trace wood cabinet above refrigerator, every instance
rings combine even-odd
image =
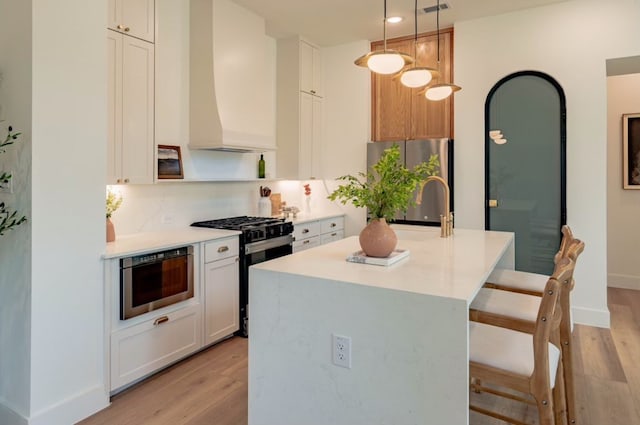
[[[371,73],[372,91],[371,107],[372,119],[372,141],[387,141],[413,139],[453,138],[453,96],[441,101],[430,101],[418,94],[425,89],[411,89],[401,84],[399,77],[387,76]],[[453,74],[453,28],[440,30],[440,78],[434,82],[451,82]],[[417,44],[417,66],[437,68],[437,49],[438,41],[436,32],[419,34]],[[414,36],[403,37],[387,40],[387,47],[414,56]],[[372,42],[372,50],[382,50],[383,41]]]

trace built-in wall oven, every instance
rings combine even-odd
[[[194,297],[194,279],[193,246],[185,246],[162,251],[124,258],[120,260],[120,319],[124,320]]]
[[[240,231],[240,253],[239,272],[240,280],[239,295],[240,329],[237,334],[246,337],[249,333],[249,284],[249,266],[287,255],[292,253],[293,237],[293,224],[280,218],[240,216],[229,218],[205,221],[193,223],[192,226],[200,227],[235,230]]]

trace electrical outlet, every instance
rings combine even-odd
[[[13,193],[13,180],[10,178],[4,178],[0,179],[0,193]],[[0,172],[0,176],[11,176],[11,172]]]
[[[347,368],[351,368],[351,338],[346,336],[332,334],[332,356],[333,364],[342,367]]]

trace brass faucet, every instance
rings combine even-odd
[[[416,202],[419,206],[422,201],[423,190],[427,183],[431,181],[437,181],[443,186],[445,211],[440,215],[441,227],[441,237],[445,238],[453,235],[453,214],[450,210],[450,190],[448,185],[444,179],[438,176],[429,176],[425,181],[420,182],[418,194],[416,198]]]

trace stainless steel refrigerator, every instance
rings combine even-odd
[[[415,140],[387,142],[370,142],[367,146],[367,171],[377,162],[385,149],[395,144],[400,146],[401,157],[407,168],[411,168],[423,161],[427,161],[433,153],[439,155],[440,171],[438,175],[447,181],[450,189],[450,209],[454,212],[453,205],[453,140],[444,138],[440,139]],[[443,189],[441,185],[430,182],[424,189],[422,204],[408,209],[406,215],[400,214],[396,216],[395,223],[440,226],[440,216],[445,210]]]

